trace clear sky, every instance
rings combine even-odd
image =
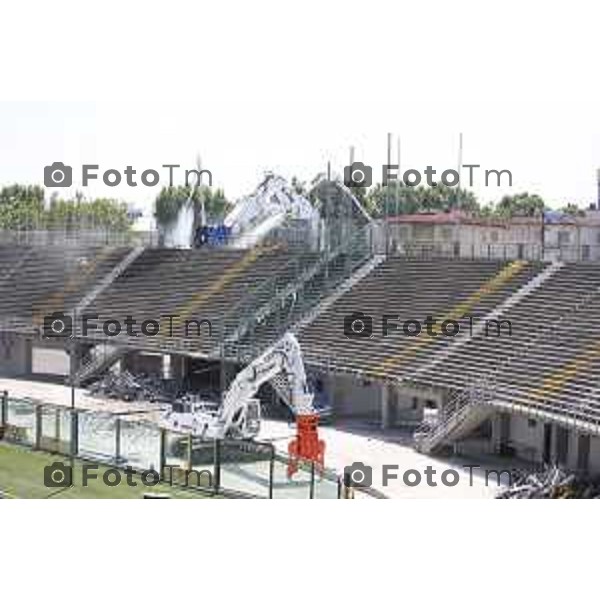
[[[0,183],[43,183],[43,166],[59,160],[74,167],[74,186],[66,195],[81,185],[81,164],[99,164],[101,172],[111,167],[123,171],[129,164],[140,173],[144,169],[157,168],[166,163],[182,164],[182,168],[194,168],[197,153],[202,157],[203,167],[212,170],[215,185],[222,186],[232,200],[252,190],[267,169],[291,178],[292,174],[306,180],[325,170],[328,159],[338,173],[348,161],[350,144],[355,146],[355,158],[374,166],[374,179],[380,178],[381,164],[385,162],[387,131],[401,136],[401,167],[423,170],[429,165],[439,171],[457,166],[460,131],[463,135],[463,162],[480,164],[482,169],[511,169],[514,187],[485,187],[483,175],[475,178],[473,191],[484,200],[497,200],[504,193],[527,191],[542,194],[554,207],[570,201],[584,207],[596,198],[596,168],[600,166],[600,131],[594,120],[594,105],[584,103],[504,102],[500,103],[472,102],[390,102],[380,99],[353,103],[338,101],[304,102],[277,101],[203,102],[4,102],[0,103]],[[108,195],[124,199],[149,210],[156,188],[127,186],[124,179],[118,187],[110,188],[96,182],[83,190],[86,195]],[[397,144],[394,136],[393,153],[395,160]]]

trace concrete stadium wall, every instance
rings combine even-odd
[[[518,415],[509,415],[510,423],[510,428],[508,440],[515,449],[518,456],[526,460],[531,460],[535,462],[541,462],[543,457],[544,429],[544,423],[539,420],[535,420],[535,426],[531,426],[529,419]]]
[[[53,339],[36,338],[31,344],[31,367],[30,371],[32,374],[66,376],[70,374],[70,356],[67,351],[68,345],[68,341],[59,338]]]
[[[33,346],[32,351],[32,365],[31,372],[34,374],[41,374],[66,376],[70,374],[70,357],[64,349]]]
[[[322,376],[335,416],[346,417],[364,418],[370,421],[376,420],[383,428],[421,421],[424,411],[427,405],[440,406],[442,401],[442,392],[405,385],[396,385],[389,383],[362,380],[350,375],[333,373],[328,376]]]
[[[518,415],[510,415],[510,429],[509,440],[515,448],[517,456],[526,460],[534,460],[542,463],[544,456],[544,429],[547,422],[552,427],[550,451],[550,460],[562,462],[563,467],[575,470],[580,467],[579,460],[580,446],[584,444],[585,435],[573,429],[563,430],[566,442],[566,457],[565,461],[559,461],[559,448],[558,433],[561,428],[558,424],[535,419],[535,426],[532,426],[530,420],[526,417]],[[588,464],[588,470],[592,473],[600,473],[600,437],[590,435],[590,442]]]
[[[331,401],[334,414],[341,417],[364,417],[370,419],[379,419],[381,411],[381,404],[382,388],[381,384],[365,382],[355,377],[342,374],[331,374],[328,378],[324,378],[326,390]]]
[[[162,376],[164,371],[163,362],[164,359],[162,354],[155,353],[135,352],[131,352],[124,357],[121,362],[121,367],[135,373],[154,374]]]
[[[29,375],[31,373],[32,361],[31,340],[15,334],[7,333],[3,332],[0,336],[0,374],[8,377]]]
[[[592,473],[600,473],[600,437],[592,436],[590,440],[590,449],[589,468]]]

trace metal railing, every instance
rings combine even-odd
[[[324,297],[349,277],[372,256],[369,227],[365,227],[358,231],[355,237],[347,240],[335,248],[319,254],[315,253],[310,254],[300,253],[292,258],[267,280],[249,289],[243,298],[221,318],[219,330],[220,338],[218,348],[220,359],[233,358],[245,363],[261,353],[268,343],[279,337],[313,308]],[[243,339],[247,341],[244,356],[240,356],[240,343]],[[269,335],[264,340],[261,331],[268,328]]]
[[[595,244],[559,245],[523,243],[471,243],[431,240],[402,240],[391,238],[386,248],[389,255],[395,255],[413,259],[431,259],[482,260],[513,260],[548,261],[556,260],[572,262],[600,261],[600,245]]]
[[[415,430],[414,439],[418,448],[426,452],[430,451],[453,431],[466,421],[471,415],[475,405],[487,405],[493,397],[493,391],[479,382],[474,382],[465,389],[454,392],[451,396],[443,405],[434,422],[424,420]]]
[[[159,246],[159,234],[154,231],[116,231],[108,228],[100,229],[76,229],[72,230],[56,229],[16,229],[12,230],[0,229],[0,244],[18,246],[121,246]]]

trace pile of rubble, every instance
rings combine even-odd
[[[513,474],[512,485],[497,494],[496,498],[505,499],[565,499],[569,498],[592,499],[600,498],[600,478],[593,478],[565,471],[557,467],[550,467],[543,471],[523,474]]]
[[[181,390],[172,382],[166,381],[155,375],[134,374],[126,370],[119,373],[110,371],[99,380],[91,384],[88,389],[91,395],[99,397],[131,401],[166,402],[171,402],[181,396]]]

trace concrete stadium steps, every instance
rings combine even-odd
[[[29,321],[33,324],[42,325],[44,315],[58,311],[67,311],[73,309],[89,289],[116,266],[130,250],[129,248],[105,247],[64,247],[56,246],[38,247],[0,247],[0,314],[3,319],[17,318]]]
[[[502,318],[510,321],[512,325],[512,335],[478,335],[468,340],[459,348],[430,369],[425,368],[413,375],[417,381],[439,383],[449,387],[459,388],[476,379],[494,371],[510,373],[511,378],[519,379],[525,377],[531,380],[534,373],[552,373],[566,361],[573,358],[586,341],[593,341],[598,328],[598,300],[595,295],[600,288],[600,272],[589,265],[582,263],[565,266],[529,295],[503,313]]]
[[[558,324],[554,333],[539,340],[526,355],[501,370],[496,377],[496,397],[526,406],[534,406],[550,412],[566,414],[594,422],[600,426],[600,401],[598,397],[600,386],[600,294],[595,294],[577,310],[570,313]]]
[[[523,286],[544,268],[543,264],[505,261],[417,260],[393,257],[382,263],[367,277],[335,302],[300,333],[300,341],[308,361],[333,368],[361,373],[367,376],[383,379],[401,378],[411,374],[420,365],[427,364],[433,356],[452,343],[453,338],[446,336],[428,337],[424,328],[420,336],[410,338],[397,331],[384,338],[381,329],[382,314],[396,314],[400,325],[411,318],[422,322],[429,314],[438,320],[438,326],[445,318],[460,321],[462,331],[469,328],[469,315],[475,320],[482,318]],[[344,334],[344,317],[355,312],[363,312],[373,317],[373,334],[371,338],[349,339]]]
[[[260,294],[263,285],[267,280],[284,286],[295,279],[300,261],[309,262],[318,256],[312,253],[299,253],[277,245],[259,247],[249,250],[240,250],[209,248],[186,250],[162,249],[147,249],[103,292],[86,309],[86,313],[100,314],[100,321],[110,318],[122,321],[130,314],[137,322],[137,331],[142,321],[152,319],[161,321],[161,333],[155,337],[140,336],[133,338],[125,333],[111,338],[113,343],[120,343],[134,347],[171,349],[206,355],[215,349],[220,342],[221,331],[226,317],[234,324],[244,316],[237,316],[235,308],[247,295]],[[207,319],[212,323],[213,337],[209,336],[208,327],[204,327],[201,337],[196,336],[196,330],[192,327],[190,336],[185,337],[185,320]],[[179,315],[173,322],[172,336],[167,315]],[[93,336],[99,341],[105,338],[100,331]],[[265,293],[264,302],[271,297]]]
[[[600,434],[600,273],[594,264],[572,263],[564,266],[538,288],[504,313],[502,317],[510,319],[513,325],[513,336],[501,338],[477,336],[469,340],[455,352],[451,353],[433,367],[421,369],[412,381],[456,389],[463,389],[477,381],[485,382],[490,391],[488,403],[502,410],[530,414],[568,424]]]
[[[28,254],[35,248],[29,247],[12,246],[0,245],[0,285],[4,278],[10,277],[14,268],[18,266],[20,262],[28,256]]]

